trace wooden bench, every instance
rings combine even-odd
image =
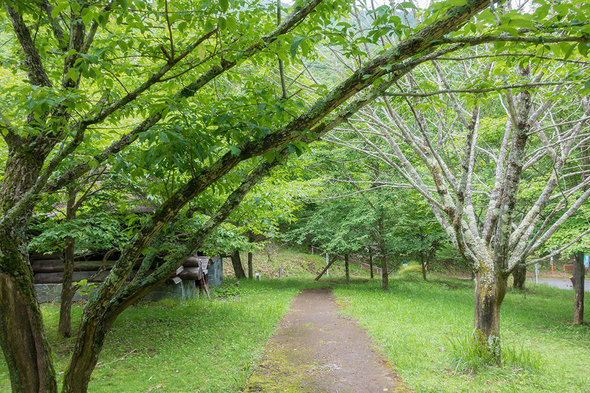
[[[574,268],[574,265],[572,264],[564,264],[563,267],[564,271],[568,271],[573,272]]]

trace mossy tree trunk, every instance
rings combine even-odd
[[[487,358],[501,366],[500,314],[500,310],[507,288],[507,281],[505,277],[492,271],[484,268],[476,273],[475,302],[474,335],[474,345],[478,346],[485,353]]]
[[[585,278],[584,259],[584,255],[582,252],[578,252],[575,258],[573,274],[574,298],[574,316],[573,321],[574,325],[583,325],[584,303],[584,294]]]
[[[526,270],[526,265],[522,263],[520,263],[514,270],[512,274],[513,276],[513,288],[523,290],[525,289],[526,276],[527,268]]]
[[[16,393],[57,392],[56,377],[52,361],[51,350],[44,332],[42,317],[34,288],[33,276],[26,245],[26,234],[32,211],[32,206],[4,225],[0,237],[0,346],[5,358],[11,381],[12,391]],[[3,215],[13,207],[34,183],[42,167],[44,158],[48,149],[38,145],[34,147],[23,145],[10,149],[5,169],[1,192],[0,208]]]

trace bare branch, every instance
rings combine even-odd
[[[519,89],[523,88],[528,89],[536,87],[558,85],[579,84],[579,82],[571,82],[567,83],[561,82],[540,82],[538,83],[515,84],[509,85],[503,85],[486,88],[458,89],[448,89],[422,93],[396,93],[386,92],[385,95],[391,97],[428,97],[436,95],[459,93],[481,94],[485,93],[494,92],[511,89]]]

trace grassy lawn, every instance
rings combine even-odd
[[[473,282],[435,276],[427,283],[422,281],[418,273],[409,273],[390,281],[390,292],[382,292],[377,281],[336,287],[335,292],[345,307],[344,314],[356,318],[374,339],[377,345],[393,363],[405,382],[417,392],[590,392],[590,326],[576,327],[571,325],[573,305],[573,291],[559,290],[540,285],[524,293],[512,292],[507,294],[501,310],[501,327],[505,367],[474,367],[462,349],[468,341],[473,327]]]
[[[423,282],[418,271],[390,277],[390,291],[382,292],[380,278],[369,280],[367,271],[351,264],[352,283],[345,286],[343,262],[339,261],[331,270],[330,279],[322,278],[318,284],[312,278],[325,264],[325,256],[304,254],[289,250],[280,250],[269,265],[263,253],[255,254],[255,270],[263,273],[263,282],[243,280],[238,288],[229,279],[211,301],[203,298],[182,304],[170,301],[143,304],[129,309],[120,316],[108,337],[90,385],[90,392],[204,392],[227,393],[241,391],[250,373],[257,365],[267,340],[273,333],[281,316],[286,312],[293,296],[303,287],[331,286],[344,308],[343,313],[358,320],[394,365],[406,384],[417,392],[590,392],[590,326],[572,327],[573,292],[537,285],[524,292],[508,292],[502,308],[502,330],[504,367],[480,367],[464,353],[473,327],[473,282],[433,275],[430,282]],[[57,337],[58,305],[43,305],[47,331],[61,379],[73,342]],[[10,392],[9,379],[3,357],[0,357],[0,392]],[[300,278],[267,279],[277,275],[280,265],[285,275],[296,275]],[[77,306],[74,310],[74,321],[82,310]]]
[[[230,283],[216,293],[226,298],[210,301],[204,298],[182,304],[170,301],[142,304],[127,310],[119,317],[108,337],[88,390],[95,393],[132,392],[234,392],[241,391],[251,370],[256,367],[267,340],[273,333],[279,320],[288,309],[291,299],[300,289],[302,282],[284,279],[271,281],[255,282],[242,281],[239,288]],[[56,333],[58,320],[59,306],[52,304],[43,305],[47,333],[52,344],[60,378],[74,342],[58,338]],[[0,356],[0,392],[10,392],[10,384],[4,358]],[[74,309],[75,316],[80,316],[80,306]]]

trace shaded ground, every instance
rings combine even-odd
[[[337,314],[338,308],[330,289],[309,289],[294,298],[291,309],[283,318],[275,336],[269,340],[262,362],[252,375],[245,390],[247,392],[325,392],[334,393],[409,392],[395,373],[391,364],[375,352],[371,341],[364,330],[359,327],[355,321],[343,318]]]

